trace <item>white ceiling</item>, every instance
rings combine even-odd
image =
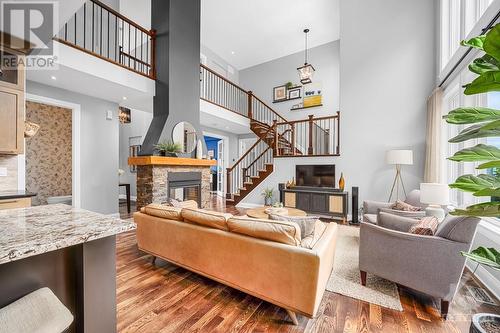
[[[339,0],[202,0],[202,29],[201,34],[202,43],[238,69],[242,69],[304,50],[304,28],[309,28],[309,46],[312,47],[324,44],[339,39]]]

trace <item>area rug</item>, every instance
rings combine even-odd
[[[333,270],[327,285],[327,290],[333,292],[391,309],[403,311],[396,284],[368,273],[367,283],[366,287],[362,286],[360,282],[359,265],[359,228],[355,227],[339,225],[339,233],[337,242],[335,258]]]

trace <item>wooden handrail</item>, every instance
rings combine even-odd
[[[305,119],[303,119],[290,121],[282,122],[277,123],[278,127],[280,125],[289,125],[304,122],[309,122],[309,118]],[[315,121],[322,120],[339,118],[340,116],[340,112],[337,112],[337,115],[320,117],[315,118],[314,116],[312,120]]]
[[[266,107],[279,118],[285,122],[287,122],[287,120],[275,111],[267,104],[259,98],[257,96],[253,95],[252,95],[254,98]]]
[[[245,168],[245,170],[247,170],[251,168],[262,156],[264,156],[265,153],[270,149],[272,148],[268,146],[258,157],[254,159],[254,160],[250,165]]]
[[[151,36],[151,32],[148,30],[144,28],[137,23],[126,17],[112,8],[98,0],[89,0],[92,2],[108,11],[134,27],[148,35]]]
[[[251,150],[256,147],[259,142],[263,141],[262,137],[261,139],[260,137],[247,151],[246,153],[239,158],[237,162],[234,163],[232,167],[226,169],[230,172],[249,154]],[[267,135],[272,128],[271,126],[265,133],[264,136]]]
[[[247,94],[248,94],[248,92],[237,84],[229,80],[213,70],[206,66],[202,64],[200,64],[200,67],[215,75],[221,79],[229,84],[234,86],[238,89]]]

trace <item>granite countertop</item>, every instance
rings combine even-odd
[[[32,256],[79,244],[133,230],[136,228],[135,223],[92,212],[62,204],[57,204],[17,209],[0,210],[0,226],[3,230],[0,234],[0,265]]]
[[[15,199],[20,198],[24,198],[36,196],[36,193],[33,193],[22,190],[13,190],[9,191],[0,191],[0,200]]]

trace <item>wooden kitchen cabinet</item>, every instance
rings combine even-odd
[[[0,154],[22,154],[24,149],[24,124],[25,104],[24,91],[3,87],[0,87]]]
[[[23,66],[24,61],[18,62],[19,66],[15,69],[2,67],[2,75],[0,75],[0,154],[22,154],[24,150],[24,139],[25,99],[25,70]],[[3,47],[0,53],[1,58],[5,60],[4,57],[16,57],[16,59],[23,58],[22,54]]]

